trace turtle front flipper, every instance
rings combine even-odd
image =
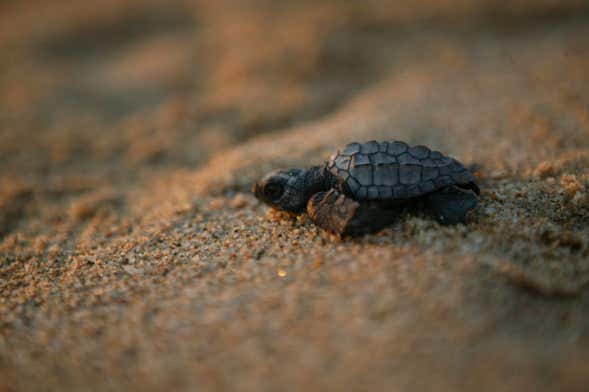
[[[326,192],[321,192],[317,193],[311,197],[307,205],[307,210],[310,217],[316,225],[326,230],[338,235],[356,235],[374,232],[392,223],[399,214],[396,209],[384,208],[381,203],[367,202],[360,203],[342,194],[335,189],[332,189]]]
[[[449,225],[461,223],[466,223],[467,213],[476,207],[478,203],[478,198],[474,190],[466,189],[456,186],[449,186],[429,194],[425,197],[428,204],[438,222],[443,225]]]

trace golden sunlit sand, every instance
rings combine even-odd
[[[422,1],[409,5],[377,1],[210,2],[104,1],[100,6],[62,0],[9,2],[0,6],[0,319],[0,391],[76,390],[480,390],[584,390],[589,380],[589,18],[585,1]],[[415,215],[373,235],[342,240],[319,231],[306,216],[295,217],[268,210],[251,195],[251,183],[272,169],[317,164],[350,141],[401,140],[437,149],[475,166],[483,194],[468,226],[442,227],[430,219]]]

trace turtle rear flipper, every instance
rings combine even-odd
[[[400,210],[391,206],[375,202],[367,202],[359,203],[339,192],[335,188],[325,192],[320,192],[312,196],[308,202],[307,209],[309,215],[316,225],[335,234],[342,235],[355,235],[375,232],[392,223],[400,214]]]
[[[466,223],[466,217],[468,212],[476,207],[478,203],[478,198],[475,191],[466,189],[456,186],[450,186],[429,194],[425,196],[426,202],[440,224],[447,225],[462,223]]]

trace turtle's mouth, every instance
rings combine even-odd
[[[253,189],[252,190],[256,198],[266,204],[274,206],[275,203],[273,201],[271,197],[267,194],[267,189],[266,191],[267,184],[264,182],[258,182],[253,185]]]
[[[263,187],[258,184],[257,182],[253,184],[252,191],[254,194],[254,196],[260,200],[263,200],[262,195],[263,197]]]

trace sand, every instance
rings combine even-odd
[[[419,1],[409,6],[381,2],[293,1],[206,2],[105,1],[100,7],[62,0],[53,2],[8,2],[0,6],[0,335],[0,391],[221,390],[478,390],[586,390],[589,379],[589,8],[581,1]],[[252,182],[273,168],[318,164],[347,142],[373,139],[425,144],[475,166],[482,190],[481,203],[467,226],[443,227],[425,217],[415,215],[373,235],[344,240],[319,231],[304,215],[294,218],[261,205],[250,192]]]

